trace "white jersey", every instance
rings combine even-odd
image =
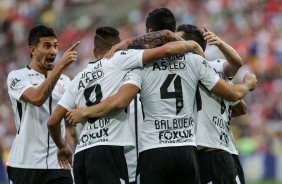
[[[197,120],[198,124],[196,133],[196,137],[198,149],[205,147],[215,148],[227,151],[232,154],[238,154],[233,136],[230,130],[230,125],[231,115],[232,111],[231,108],[234,103],[226,101],[219,97],[213,94],[202,85],[200,83],[199,88],[202,104],[201,110],[197,111]],[[223,67],[223,63],[227,61],[221,59],[219,60],[215,60],[209,62],[216,72],[221,78],[227,82],[231,83],[231,80],[224,74]]]
[[[81,108],[97,104],[107,98],[115,94],[121,86],[123,79],[127,72],[136,67],[142,67],[142,60],[143,50],[125,50],[114,53],[116,54],[110,59],[104,59],[89,63],[86,69],[81,72],[72,80],[69,88],[67,88],[66,92],[58,104],[65,108],[69,111],[75,108]],[[88,119],[83,128],[76,149],[75,153],[99,145],[107,145],[124,146],[126,152],[134,148],[134,142],[128,123],[128,116],[125,110],[108,118],[98,118]]]
[[[129,182],[131,182],[135,181],[136,171],[137,166],[138,152],[139,146],[138,144],[139,140],[139,136],[143,122],[143,117],[142,108],[140,100],[139,101],[140,96],[138,93],[137,95],[131,103],[130,102],[129,109],[129,125],[133,136],[135,141],[135,149],[134,149],[129,152],[125,154],[125,156],[127,163],[128,168]]]
[[[196,146],[195,139],[195,124],[193,112],[193,106],[195,99],[195,94],[198,83],[200,80],[208,89],[212,89],[219,79],[219,77],[208,63],[201,56],[190,53],[187,53],[182,55],[162,59],[153,63],[147,65],[140,69],[136,69],[129,73],[124,83],[132,83],[141,89],[140,94],[145,116],[141,132],[140,143],[140,152],[153,148],[177,146],[188,146],[186,145]]]
[[[31,87],[37,87],[45,81],[46,77],[42,74],[27,67],[19,70],[11,71],[8,76],[7,81],[8,91],[12,105],[17,133],[8,157],[7,165],[12,167],[21,168],[44,169],[61,169],[57,160],[57,147],[49,135],[47,127],[47,121],[50,115],[53,111],[64,92],[66,87],[70,83],[70,79],[66,75],[61,75],[51,95],[41,107],[38,107],[30,103],[21,100],[21,97],[25,90]],[[65,135],[65,127],[63,121],[61,124],[62,135]]]

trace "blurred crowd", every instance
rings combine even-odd
[[[88,7],[94,7],[104,2],[97,0],[12,0],[0,0],[0,81],[2,85],[0,91],[0,144],[5,151],[9,149],[16,133],[11,106],[7,92],[6,80],[8,73],[12,70],[24,67],[30,62],[29,49],[27,45],[27,35],[30,28],[34,25],[40,23],[53,27],[58,36],[60,52],[57,57],[58,59],[65,49],[78,40],[82,41],[78,48],[79,58],[77,63],[72,64],[66,72],[71,78],[90,61],[95,59],[92,54],[94,33],[97,26],[104,25],[110,25],[116,27],[120,32],[123,39],[145,33],[145,21],[147,13],[151,10],[158,7],[167,7],[174,13],[179,24],[193,24],[201,28],[204,24],[213,32],[236,49],[244,61],[244,65],[236,76],[235,81],[241,81],[244,71],[251,71],[256,73],[259,83],[257,89],[246,96],[245,100],[248,105],[248,114],[232,119],[232,128],[241,154],[263,153],[282,154],[282,78],[281,74],[282,62],[282,0],[178,0],[147,0],[136,2],[136,6],[128,10],[125,3],[118,6],[124,6],[124,12],[117,14],[121,16],[111,17],[114,8],[109,4],[103,7],[106,9],[99,14]],[[224,58],[215,46],[209,46],[206,51],[206,59]],[[85,7],[86,11],[81,11]]]

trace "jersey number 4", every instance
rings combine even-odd
[[[176,100],[176,114],[178,114],[183,108],[183,95],[182,90],[181,77],[175,74],[169,74],[160,88],[161,99],[166,99],[175,98]],[[174,92],[170,92],[169,93],[168,88],[173,81],[175,91]],[[174,82],[173,80],[174,78]]]

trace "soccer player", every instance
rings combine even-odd
[[[120,43],[119,32],[115,29],[107,26],[98,28],[94,40],[94,55],[98,60],[94,62],[90,62],[87,67],[74,78],[60,101],[56,109],[52,114],[48,121],[48,127],[50,135],[55,142],[58,148],[58,157],[60,165],[65,169],[69,169],[72,162],[72,156],[61,136],[61,128],[59,124],[69,110],[78,107],[85,107],[97,104],[102,100],[116,93],[118,90],[127,72],[135,68],[164,57],[176,55],[196,49],[198,52],[202,52],[200,46],[193,41],[188,41],[171,42],[160,47],[152,49],[140,50],[123,50],[116,53],[112,59],[102,59],[103,55],[115,44]],[[128,183],[128,173],[124,154],[134,147],[134,142],[128,125],[127,112],[124,110],[112,115],[111,113],[111,117],[99,118],[90,118],[85,122],[75,151],[73,169],[75,184],[96,183],[102,184],[110,183]]]
[[[198,168],[196,143],[195,140],[195,124],[193,112],[193,107],[197,85],[200,80],[207,88],[217,95],[223,98],[231,101],[235,101],[244,97],[249,90],[253,90],[256,86],[256,79],[255,75],[249,73],[245,75],[245,79],[243,84],[232,85],[224,82],[214,71],[205,59],[193,53],[186,53],[173,57],[169,57],[158,60],[153,63],[147,64],[142,68],[138,68],[133,70],[125,77],[124,82],[116,94],[110,97],[98,104],[90,107],[79,109],[75,109],[69,112],[66,118],[69,123],[75,124],[89,118],[106,116],[119,111],[127,106],[140,90],[140,94],[145,116],[141,132],[140,141],[140,151],[137,170],[137,178],[141,184],[170,183],[200,183],[200,178]],[[176,23],[175,18],[171,11],[165,8],[156,9],[149,13],[146,22],[146,28],[147,32],[156,31],[166,29],[170,30],[174,32],[176,28]]]
[[[54,63],[58,50],[58,41],[53,29],[42,25],[36,25],[30,31],[28,37],[28,43],[30,52],[31,60],[30,64],[24,68],[10,72],[7,79],[8,92],[12,105],[17,133],[8,157],[7,166],[7,171],[10,182],[21,184],[34,184],[43,183],[41,184],[53,183],[72,184],[73,182],[70,171],[65,170],[60,167],[57,161],[57,151],[56,146],[48,134],[47,124],[47,120],[61,97],[70,81],[69,77],[62,74],[63,70],[69,65],[77,59],[77,52],[74,50],[79,43],[77,42],[67,50],[55,66]],[[64,124],[60,122],[59,124],[62,128],[63,137],[65,135]]]
[[[244,183],[244,177],[239,159],[237,159],[238,153],[232,133],[230,130],[230,123],[233,107],[237,110],[237,116],[245,113],[246,105],[242,100],[234,104],[212,94],[200,83],[199,88],[198,104],[196,139],[198,150],[199,148],[198,154],[199,166],[201,178],[201,183],[205,184],[210,182],[215,183]],[[224,42],[218,37],[204,26],[204,33],[196,26],[188,24],[178,25],[177,32],[186,40],[193,40],[200,44],[203,50],[205,50],[207,42],[211,45],[217,46],[225,56],[226,60],[220,59],[209,62],[219,76],[224,80],[230,82],[243,64],[241,57],[238,54],[231,46]],[[240,168],[238,173],[236,168]],[[241,177],[241,181],[237,182]]]

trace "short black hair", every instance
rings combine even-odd
[[[184,33],[182,37],[185,40],[192,40],[196,42],[202,47],[203,51],[205,51],[207,43],[207,42],[204,38],[203,31],[202,31],[197,27],[193,25],[189,24],[182,24],[178,26],[177,31],[178,32],[183,31]]]
[[[57,37],[53,29],[44,25],[38,24],[40,25],[37,25],[30,29],[28,37],[28,45],[30,46],[34,46],[38,45],[39,41],[40,43],[40,38],[45,37],[53,37],[57,38]]]
[[[96,29],[96,34],[94,38],[94,46],[96,49],[97,54],[104,54],[111,49],[112,46],[116,44],[120,43],[119,31],[116,29],[112,27],[108,26],[101,26]]]
[[[158,8],[160,9],[155,9],[149,13],[147,18],[146,21],[146,29],[151,29],[154,31],[158,31],[162,30],[167,29],[173,32],[175,32],[176,28],[176,21],[175,17],[171,11],[169,9],[165,8]]]

